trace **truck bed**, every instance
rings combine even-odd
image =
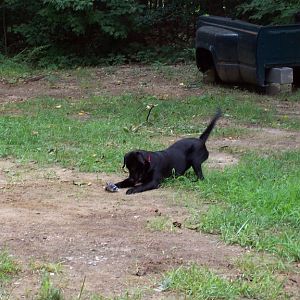
[[[271,68],[278,67],[290,67],[294,69],[294,76],[298,74],[300,69],[300,24],[296,24],[280,26],[261,26],[230,18],[210,16],[200,16],[198,20],[197,28],[196,41],[197,65],[201,71],[208,68],[207,63],[211,54],[211,60],[220,78],[226,82],[246,82],[256,84],[260,86],[266,86],[266,76]],[[199,61],[204,53],[203,62]]]

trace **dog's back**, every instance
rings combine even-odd
[[[207,149],[205,144],[215,125],[217,121],[221,116],[221,110],[219,109],[214,116],[205,130],[200,136],[199,138],[185,138],[178,141],[173,144],[168,148],[164,151],[167,155],[168,159],[167,165],[171,168],[175,170],[177,175],[182,175],[192,166],[196,173],[200,174],[198,165],[199,167],[209,157],[209,153]],[[203,177],[202,172],[198,177]]]

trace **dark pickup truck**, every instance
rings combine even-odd
[[[262,87],[267,87],[271,82],[288,83],[299,83],[300,67],[300,24],[277,26],[260,26],[234,19],[222,17],[208,16],[200,16],[197,23],[196,42],[196,60],[198,68],[204,73],[210,70],[214,70],[217,78],[225,82],[239,83],[243,82],[253,84]],[[275,82],[273,79],[275,73]]]

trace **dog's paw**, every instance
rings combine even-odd
[[[135,193],[135,189],[133,188],[131,188],[127,190],[126,193],[127,195],[134,194]]]

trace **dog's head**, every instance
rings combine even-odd
[[[150,167],[150,161],[149,157],[150,157],[146,152],[142,151],[134,151],[127,153],[124,157],[124,162],[123,169],[126,166],[129,171],[129,177],[133,179],[135,183],[136,183],[140,182],[143,177],[148,171]]]

